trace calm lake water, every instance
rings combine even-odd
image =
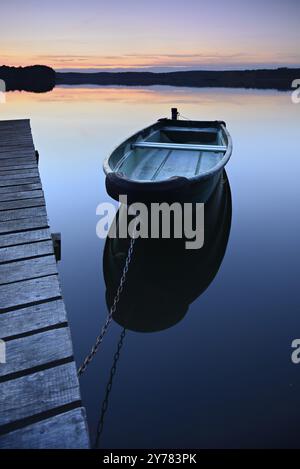
[[[169,114],[170,106],[177,106],[183,115],[193,119],[224,119],[233,138],[234,152],[226,169],[232,196],[232,221],[226,252],[216,275],[206,289],[197,298],[197,275],[201,284],[203,269],[195,257],[191,271],[174,253],[172,279],[166,278],[154,292],[166,302],[169,318],[157,332],[126,332],[117,366],[99,445],[105,448],[204,448],[299,447],[300,391],[300,367],[291,363],[291,341],[300,337],[299,260],[299,211],[300,189],[299,127],[300,105],[292,104],[290,94],[273,91],[174,88],[168,87],[138,88],[72,88],[64,87],[45,94],[8,93],[6,105],[0,105],[0,119],[30,118],[35,144],[40,154],[40,168],[52,231],[60,231],[62,236],[62,261],[58,265],[73,338],[75,357],[78,365],[90,349],[107,314],[103,265],[104,241],[96,237],[96,206],[101,202],[110,201],[105,189],[102,161],[115,146],[135,131]],[[94,441],[122,327],[114,321],[97,356],[81,380],[83,402],[87,410],[91,436]],[[182,299],[187,311],[174,321],[177,311],[171,300],[187,293],[181,285],[193,285],[194,294]],[[159,328],[149,317],[149,328]],[[163,269],[158,256],[157,273]],[[147,272],[147,258],[140,273]],[[143,304],[138,313],[143,316]]]

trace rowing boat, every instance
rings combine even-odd
[[[114,199],[119,200],[120,195],[126,195],[130,202],[138,201],[142,202],[161,201],[179,201],[190,200],[196,197],[198,201],[206,202],[215,188],[221,176],[224,167],[230,158],[232,151],[232,141],[224,121],[205,121],[183,120],[177,119],[178,111],[172,108],[172,119],[164,118],[136,133],[119,145],[103,163],[103,168],[106,175],[106,185],[107,191]]]

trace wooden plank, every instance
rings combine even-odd
[[[16,171],[0,171],[0,181],[4,181],[7,179],[22,179],[30,177],[39,177],[39,172],[37,168],[33,169],[24,170]]]
[[[0,335],[6,342],[6,363],[0,367],[0,400],[1,404],[0,421],[0,448],[60,448],[89,448],[89,440],[84,409],[80,407],[79,384],[73,354],[72,343],[60,287],[52,240],[48,224],[45,201],[39,174],[29,120],[0,122]]]
[[[15,201],[21,199],[43,198],[44,194],[42,190],[35,190],[31,191],[20,191],[16,192],[0,193],[0,203],[2,202],[11,201]]]
[[[89,442],[85,409],[81,407],[76,409],[66,412],[14,431],[4,435],[0,436],[0,448],[3,449],[88,449],[90,445]]]
[[[19,152],[27,153],[31,151],[32,151],[32,144],[30,143],[31,144],[15,145],[10,145],[4,144],[6,145],[1,147],[1,144],[0,146],[0,151],[5,153],[8,151],[15,154]]]
[[[17,185],[4,187],[0,187],[0,194],[6,194],[10,193],[23,192],[37,190],[42,190],[42,186],[40,182],[38,183],[31,184]]]
[[[4,133],[2,142],[2,138],[0,140],[0,146],[4,147],[5,146],[11,146],[15,147],[22,146],[27,146],[31,149],[33,145],[33,141],[28,134],[24,134],[24,132],[22,132],[22,136],[21,137],[20,132],[13,131],[15,132],[10,132]],[[1,132],[1,137],[2,137],[2,130]]]
[[[13,165],[1,165],[1,174],[5,176],[6,172],[13,171],[23,171],[27,169],[31,170],[36,168],[36,162],[31,162],[33,163],[28,163]],[[12,161],[10,160],[5,160],[8,161]]]
[[[63,300],[50,300],[48,302],[28,307],[23,308],[5,313],[0,314],[0,332],[1,338],[7,338],[47,327],[62,324],[67,322],[67,318]]]
[[[1,136],[1,141],[9,138],[12,136],[17,140],[21,140],[30,139],[32,140],[31,132],[30,131],[30,127],[26,128],[28,129],[23,128],[21,132],[20,129],[13,128],[13,129],[2,127],[0,128]]]
[[[30,134],[30,128],[16,128],[12,129],[0,127],[1,136],[1,140],[0,141],[2,141],[2,135],[3,137],[3,142],[7,141],[13,143],[26,141],[31,139],[32,144],[33,143],[32,138]]]
[[[47,241],[35,242],[36,243],[20,244],[16,246],[6,247],[0,248],[0,263],[12,261],[15,261],[19,259],[24,259],[28,258],[53,254],[53,244],[51,239]]]
[[[5,126],[0,126],[1,136],[8,136],[12,134],[15,134],[19,139],[30,136],[31,138],[30,125],[27,125],[25,124],[21,126],[16,126],[14,125],[13,127]]]
[[[30,140],[33,143],[32,137],[30,133],[30,129],[21,129],[23,130],[17,129],[6,129],[2,127],[0,130],[1,132],[1,137],[0,141],[5,143],[6,141],[14,143],[21,141],[21,142]]]
[[[0,234],[3,233],[8,233],[27,230],[28,229],[34,229],[47,228],[48,226],[48,221],[46,217],[35,217],[37,218],[31,217],[33,218],[15,220],[3,222],[0,222]]]
[[[21,159],[16,157],[17,158],[12,158],[14,157],[7,159],[3,159],[1,162],[1,167],[2,169],[6,169],[6,167],[13,167],[15,166],[22,167],[25,165],[31,164],[35,166],[36,168],[36,158],[34,157],[26,157]]]
[[[4,142],[6,143],[17,146],[19,143],[19,141],[23,142],[23,141],[27,142],[30,138],[30,134],[27,129],[22,129],[6,130],[2,128],[0,130],[1,137],[3,132]],[[31,140],[30,145],[31,143],[31,149],[33,146],[33,140]],[[14,139],[16,139],[16,142],[14,142]]]
[[[53,275],[19,282],[6,285],[0,285],[0,313],[10,308],[22,306],[37,302],[51,299],[61,297],[61,292],[58,280],[57,275]]]
[[[45,206],[45,202],[44,197],[37,198],[37,197],[32,199],[26,197],[19,200],[17,200],[1,201],[1,196],[0,199],[0,211],[14,209],[28,208]],[[24,217],[19,217],[22,218]]]
[[[30,136],[25,135],[21,137],[14,133],[8,133],[4,135],[3,136],[1,131],[0,147],[5,148],[11,147],[12,146],[14,147],[19,146],[24,147],[24,146],[32,148],[33,144],[32,138],[30,138]]]
[[[18,261],[0,265],[0,285],[15,282],[22,280],[31,279],[38,277],[50,275],[57,274],[57,269],[55,257],[54,255],[49,255],[47,256],[41,257],[22,261]]]
[[[0,129],[8,127],[8,128],[12,127],[14,128],[21,127],[25,126],[24,127],[28,128],[30,124],[30,119],[6,119],[0,121]]]
[[[30,127],[30,119],[5,119],[0,121],[0,129],[8,127],[8,128],[12,127],[14,128],[23,126]]]
[[[0,425],[4,425],[36,414],[39,414],[48,410],[78,401],[80,403],[80,396],[75,364],[75,362],[65,364],[1,383],[0,390],[1,411],[0,416]]]
[[[33,149],[15,151],[17,150],[8,150],[7,148],[4,150],[0,148],[0,159],[1,161],[9,159],[16,158],[22,161],[22,159],[27,159],[28,157],[35,158],[35,150]]]
[[[23,184],[31,184],[40,183],[40,178],[38,177],[27,177],[29,178],[9,179],[0,180],[0,187],[13,186],[15,186]]]
[[[18,133],[14,132],[3,132],[1,129],[1,134],[0,145],[3,147],[7,145],[7,146],[14,145],[12,146],[23,145],[33,145],[33,141],[31,135],[26,133],[26,134],[22,132],[22,136]]]
[[[26,219],[34,217],[34,218],[41,217],[46,217],[47,215],[46,209],[45,206],[38,206],[36,207],[26,208],[11,210],[6,210],[0,211],[0,222],[4,222],[13,220]]]
[[[68,326],[51,330],[45,332],[37,333],[24,337],[13,340],[6,341],[6,363],[0,365],[0,376],[3,377],[10,374],[27,370],[38,366],[42,366],[60,360],[67,358],[72,357],[73,353],[70,334]]]
[[[42,241],[47,240],[51,240],[51,236],[49,228],[43,228],[45,229],[27,231],[5,235],[0,235],[0,247],[5,247],[34,242]]]
[[[18,126],[14,125],[12,127],[8,125],[1,125],[0,127],[1,135],[8,135],[15,134],[19,137],[17,138],[21,138],[25,136],[31,135],[30,130],[30,125],[28,125],[24,123],[24,124]]]
[[[30,140],[32,144],[33,142],[29,126],[27,129],[23,128],[22,130],[18,129],[11,129],[7,128],[8,129],[3,128],[0,128],[1,136],[0,142],[2,142],[2,137],[3,139],[4,144],[6,141],[14,143],[21,141],[21,142]]]
[[[13,126],[5,125],[5,124],[0,126],[1,136],[3,132],[4,136],[6,134],[17,133],[17,134],[20,138],[25,135],[29,135],[27,134],[30,133],[30,124],[23,123],[23,124],[16,125],[14,124]],[[19,130],[22,129],[22,131]]]
[[[6,132],[1,129],[0,128],[1,137],[0,142],[2,147],[16,147],[20,145],[22,146],[24,145],[33,147],[33,141],[30,135],[27,131],[14,129],[16,130],[14,131],[6,131]]]

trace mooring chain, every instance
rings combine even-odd
[[[95,356],[101,344],[111,322],[113,317],[113,315],[116,311],[125,282],[131,260],[132,258],[134,245],[136,240],[135,235],[135,229],[130,242],[130,243],[125,263],[119,285],[115,296],[113,302],[100,333],[96,339],[95,343],[92,348],[90,352],[86,357],[82,364],[78,370],[78,376],[81,376],[86,370],[88,366],[91,362]]]
[[[111,368],[110,373],[109,380],[106,387],[105,396],[101,408],[101,414],[98,422],[97,429],[97,433],[94,448],[98,448],[101,435],[103,431],[105,415],[107,411],[109,402],[109,397],[112,389],[113,381],[117,368],[117,364],[120,357],[120,353],[123,345],[124,338],[127,330],[123,329],[120,336],[116,351],[113,358],[113,364]]]

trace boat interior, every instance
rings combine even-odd
[[[175,176],[181,176],[189,178],[197,176],[210,170],[222,159],[227,149],[226,138],[221,126],[204,128],[198,127],[179,127],[166,125],[160,128],[154,128],[148,132],[146,136],[143,133],[137,134],[134,140],[130,139],[122,148],[121,152],[116,151],[112,154],[111,163],[113,171],[121,173],[131,180],[144,181],[159,181],[168,179]]]

